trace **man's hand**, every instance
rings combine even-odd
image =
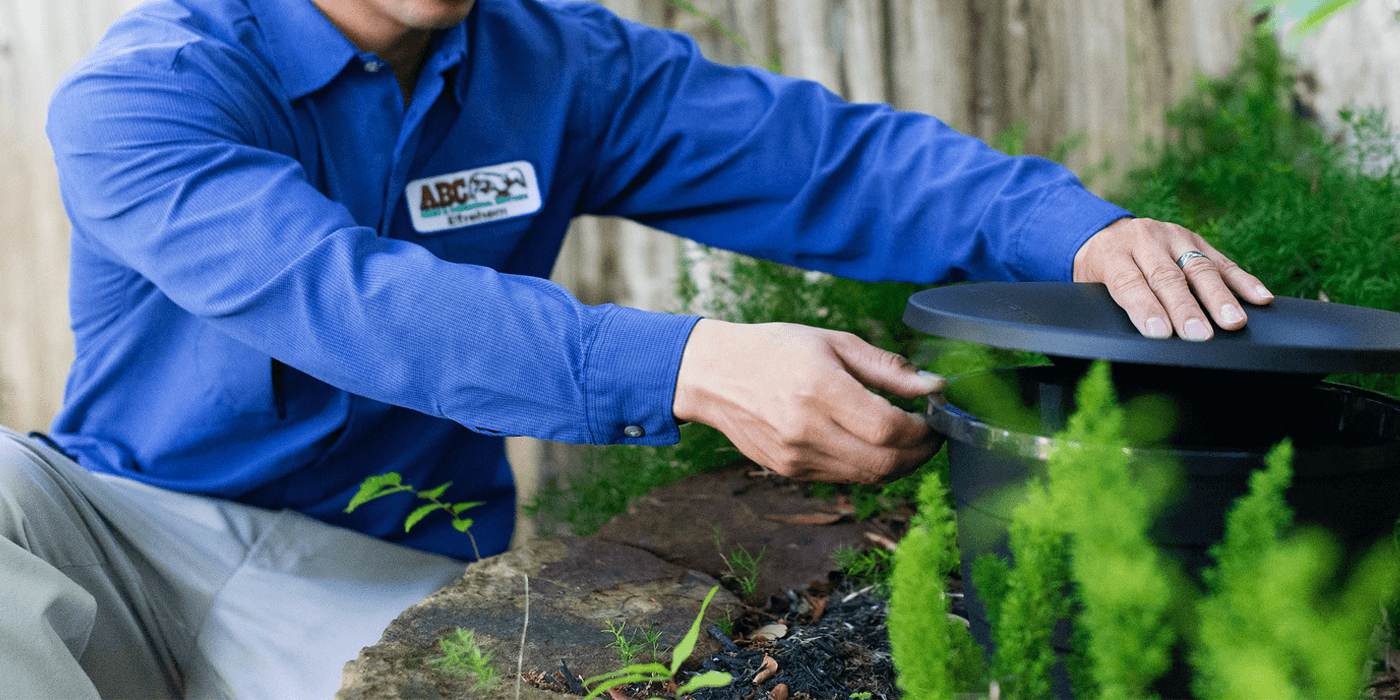
[[[845,482],[880,483],[906,475],[930,459],[944,441],[916,415],[904,411],[866,388],[877,388],[910,399],[943,389],[944,379],[918,370],[904,358],[869,345],[854,335],[790,324],[744,325],[706,319],[696,325],[685,348],[679,371],[673,409],[676,419],[707,424],[720,430],[751,460],[793,478]]]
[[[1178,225],[1146,219],[1119,219],[1092,236],[1076,254],[1073,267],[1074,282],[1102,282],[1144,336],[1166,338],[1174,333],[1187,340],[1206,340],[1213,336],[1213,328],[1202,306],[1222,329],[1237,330],[1245,325],[1247,318],[1235,295],[1255,305],[1267,305],[1274,298],[1261,282],[1214,249],[1198,235]],[[1203,253],[1204,257],[1191,256],[1181,268],[1176,261],[1191,250]]]

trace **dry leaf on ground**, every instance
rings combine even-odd
[[[892,540],[880,534],[871,532],[864,532],[865,537],[874,543],[890,551],[895,551],[898,545]]]
[[[762,637],[769,641],[780,639],[786,635],[788,631],[788,627],[780,623],[772,623],[763,626],[753,632],[750,636],[753,641],[757,642],[759,637]]]
[[[758,671],[753,681],[753,685],[760,685],[773,677],[778,672],[778,663],[770,656],[765,654],[762,664],[762,668]]]

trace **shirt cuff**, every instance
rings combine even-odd
[[[1017,267],[1031,279],[1054,281],[1072,281],[1074,257],[1085,242],[1096,233],[1111,223],[1121,218],[1134,216],[1131,212],[1107,201],[1080,187],[1063,187],[1046,196],[1029,219],[1030,223],[1022,232],[1017,247]]]
[[[591,441],[595,444],[668,445],[679,441],[679,429],[672,411],[681,357],[691,331],[701,317],[650,312],[624,307],[615,307],[599,328],[588,352],[583,381],[584,395]]]

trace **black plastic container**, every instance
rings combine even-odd
[[[1324,526],[1354,553],[1393,533],[1400,514],[1400,400],[1320,380],[1328,374],[1348,372],[1400,373],[1400,313],[1281,297],[1268,307],[1248,307],[1249,325],[1238,332],[1217,331],[1216,338],[1203,343],[1142,337],[1101,285],[1058,283],[987,283],[936,288],[912,296],[904,319],[911,327],[934,335],[1004,348],[1046,353],[1054,364],[994,371],[954,379],[928,410],[929,424],[949,437],[950,487],[956,502],[966,599],[974,636],[990,653],[990,630],[970,572],[974,561],[985,552],[1006,553],[1006,531],[1017,500],[1003,496],[1032,476],[1043,475],[1054,437],[1075,409],[1075,390],[1092,360],[1109,360],[1120,401],[1158,401],[1170,407],[1175,419],[1165,428],[1160,420],[1126,426],[1134,459],[1176,462],[1183,474],[1180,492],[1155,521],[1150,537],[1193,574],[1209,563],[1209,548],[1223,537],[1225,513],[1247,489],[1249,477],[1276,443],[1287,436],[1295,442],[1294,481],[1286,496],[1299,522]],[[1180,663],[1157,689],[1168,697],[1188,697],[1189,675]],[[1056,693],[1067,698],[1068,688],[1061,676]]]
[[[1188,429],[1132,448],[1134,457],[1159,463],[1168,459],[1181,467],[1181,490],[1154,524],[1151,539],[1193,574],[1209,563],[1208,549],[1223,537],[1225,513],[1237,498],[1247,493],[1249,474],[1260,467],[1276,436],[1290,436],[1295,443],[1294,482],[1286,496],[1300,523],[1318,524],[1330,530],[1355,552],[1392,533],[1400,513],[1400,400],[1354,388],[1319,382],[1298,389],[1275,424],[1260,420],[1249,437],[1236,423],[1229,432],[1241,438],[1239,447],[1221,446],[1219,438],[1195,444]],[[1032,476],[1043,476],[1054,435],[1075,408],[1073,399],[1079,376],[1052,365],[1001,370],[952,380],[944,394],[945,401],[929,406],[929,423],[949,437],[950,486],[956,502],[966,598],[974,637],[986,647],[991,642],[985,614],[968,572],[978,557],[990,551],[1006,555],[1006,533],[1016,501],[997,496],[1011,492]],[[1009,408],[1004,398],[987,407],[989,396],[1003,395],[1009,387],[1029,410],[1024,412]]]

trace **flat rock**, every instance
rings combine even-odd
[[[427,700],[434,698],[514,698],[517,660],[522,653],[521,637],[526,618],[526,576],[529,580],[528,622],[523,649],[524,673],[562,687],[561,661],[575,677],[590,677],[622,668],[617,651],[606,646],[614,637],[606,630],[609,620],[627,631],[655,629],[660,635],[662,664],[669,664],[669,650],[690,628],[706,595],[719,583],[706,574],[666,562],[638,548],[597,539],[538,540],[516,550],[469,565],[462,578],[405,611],[386,630],[378,645],[367,648],[346,665],[337,700]],[[474,630],[479,648],[493,656],[490,663],[502,680],[494,690],[475,688],[475,680],[438,671],[428,660],[442,656],[438,640],[459,628]],[[720,587],[705,614],[711,620],[739,614],[740,601]],[[719,645],[702,632],[692,660],[714,653]],[[555,698],[571,696],[527,686],[521,691],[521,698]],[[651,662],[650,654],[644,654],[632,663]]]
[[[729,468],[693,476],[672,484],[659,487],[634,502],[628,512],[612,518],[592,537],[639,547],[680,566],[721,575],[727,571],[720,552],[729,557],[741,549],[756,557],[761,554],[755,591],[748,603],[762,607],[771,595],[782,596],[786,590],[804,591],[812,582],[825,583],[836,568],[831,555],[843,545],[863,548],[871,544],[864,534],[870,532],[894,539],[891,529],[879,521],[853,522],[850,517],[826,524],[801,525],[770,518],[830,514],[836,503],[805,495],[801,484],[779,476],[751,476],[760,467],[742,460]]]

